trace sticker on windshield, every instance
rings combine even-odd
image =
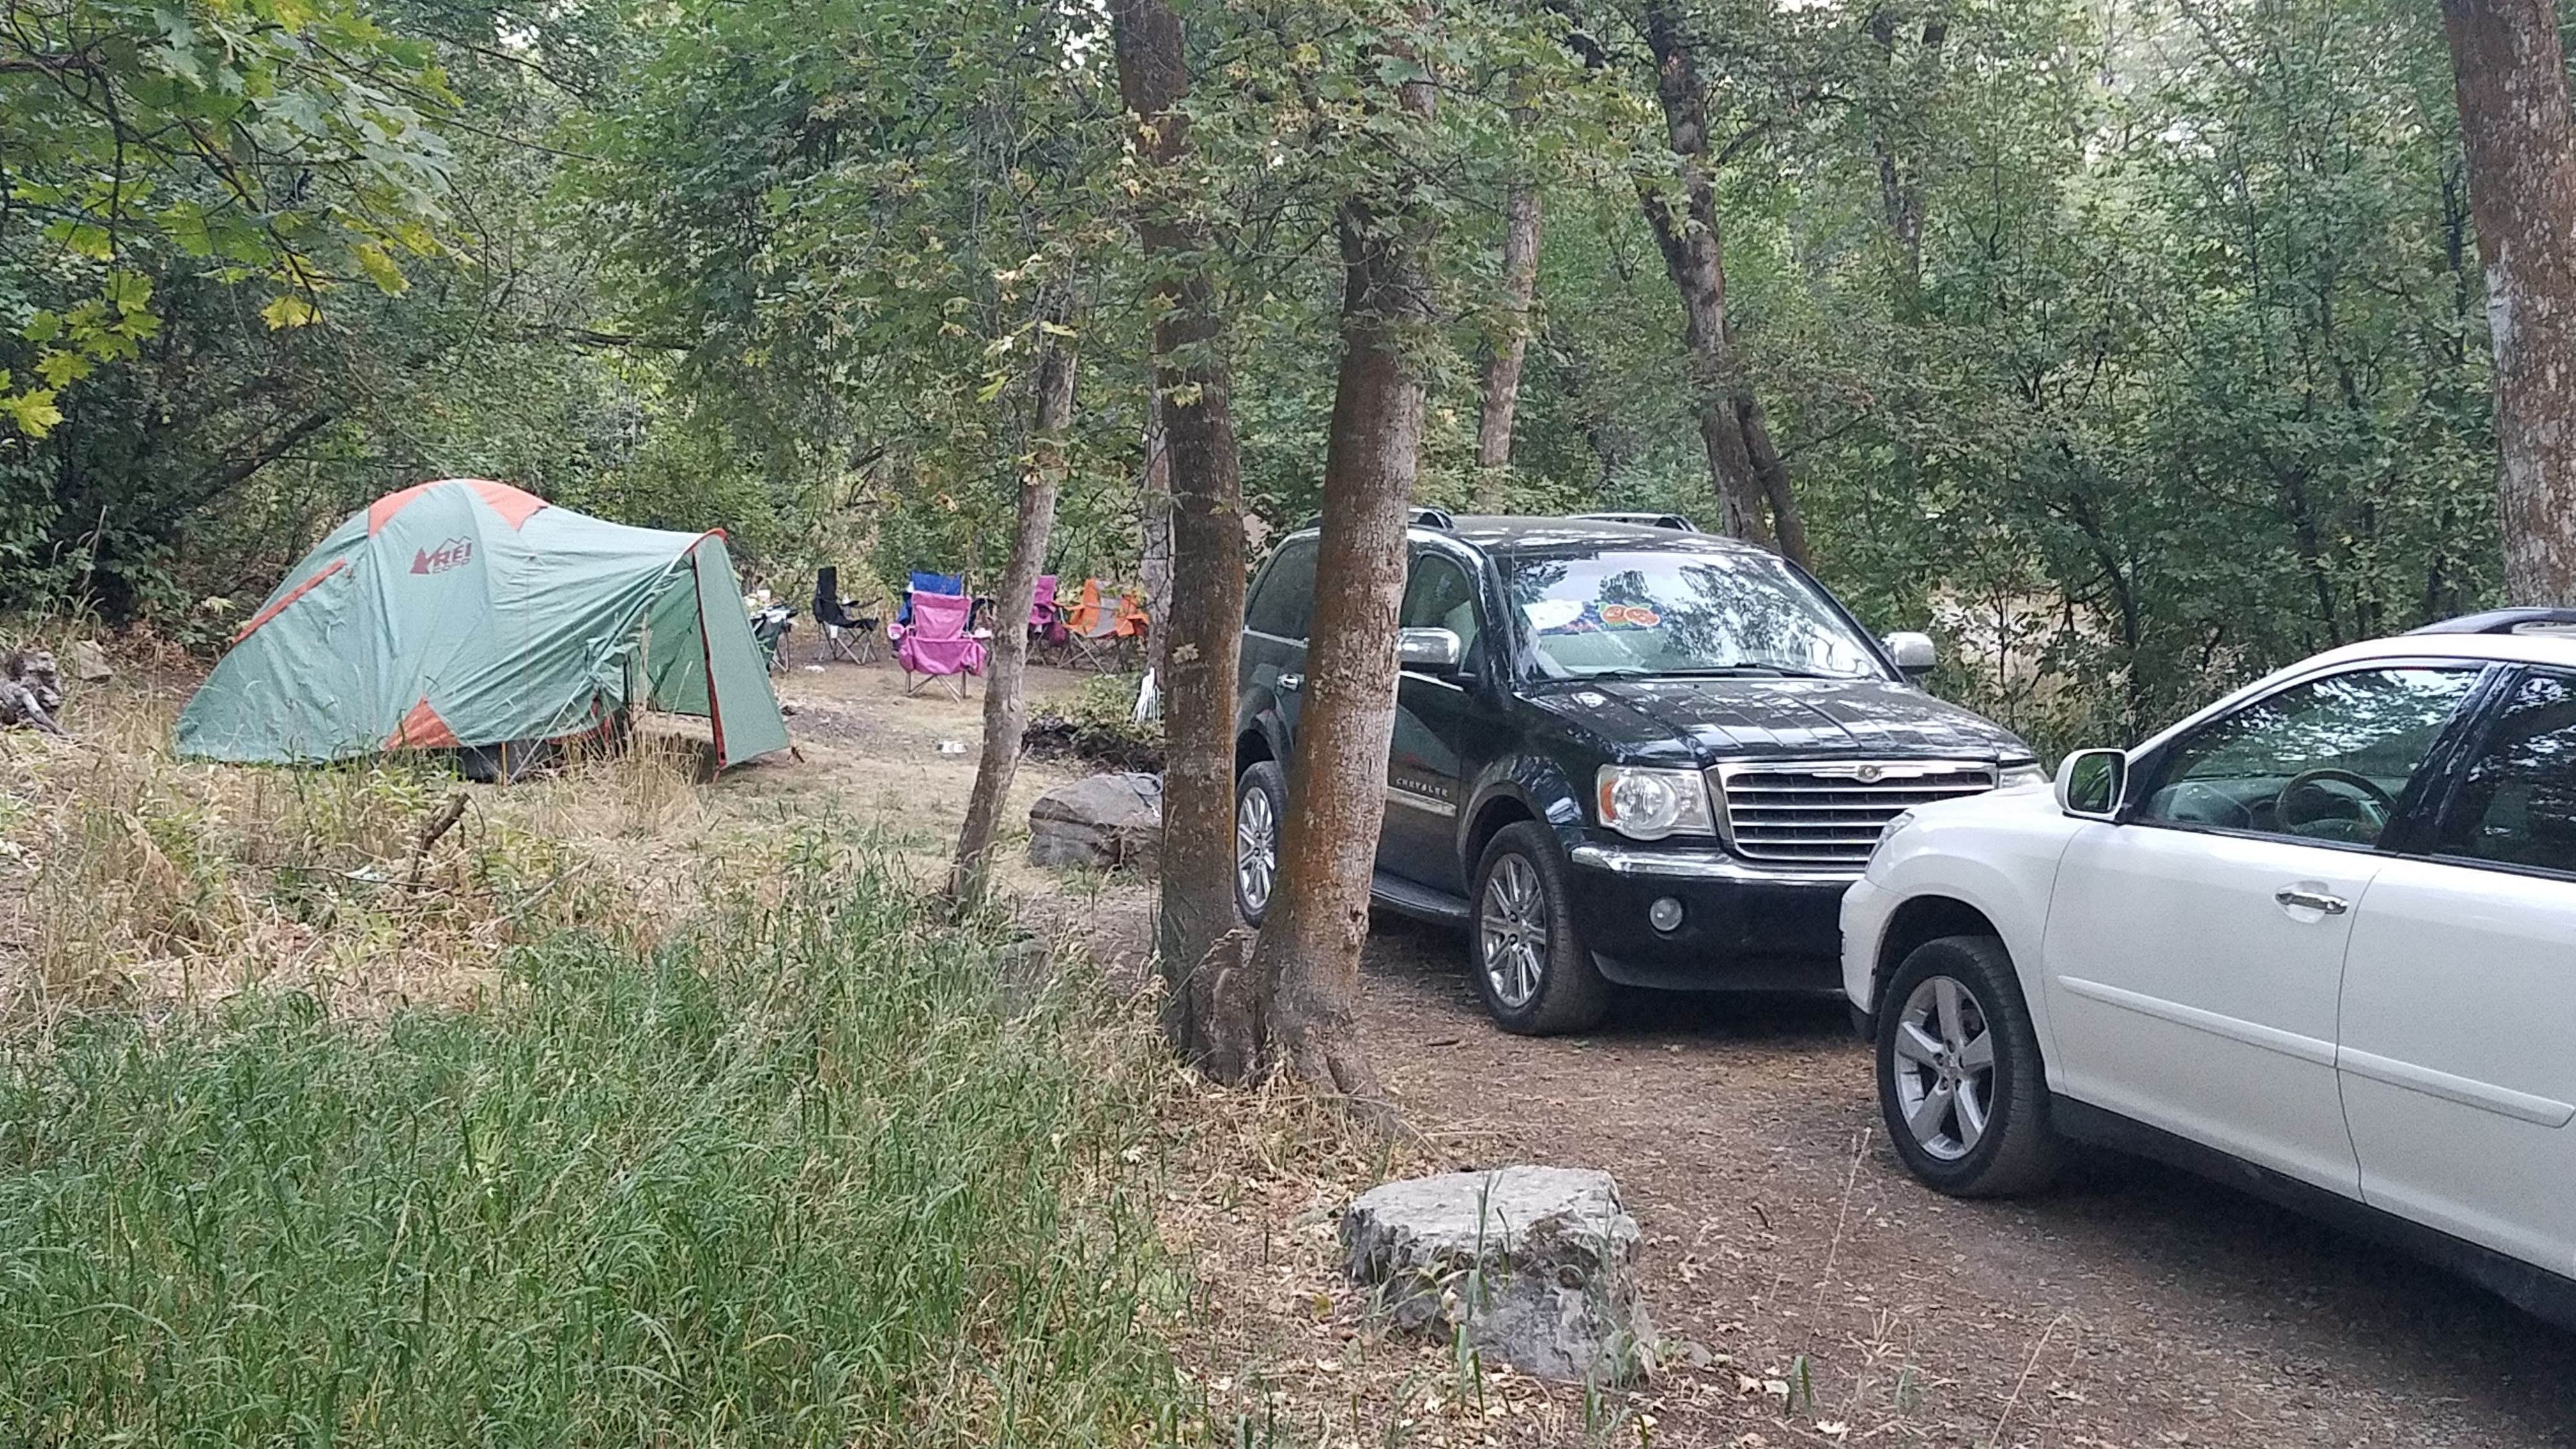
[[[1604,604],[1598,610],[1604,628],[1651,628],[1660,624],[1660,614],[1652,608],[1644,605]]]
[[[1580,601],[1550,598],[1529,601],[1521,606],[1524,616],[1535,631],[1543,633],[1564,631],[1577,627],[1585,608]]]

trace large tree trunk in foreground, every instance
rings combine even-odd
[[[1502,266],[1503,302],[1508,330],[1495,344],[1483,367],[1477,450],[1478,477],[1476,499],[1478,512],[1503,512],[1517,401],[1529,338],[1529,314],[1533,300],[1541,233],[1541,202],[1536,187],[1525,181],[1514,183],[1507,192]]]
[[[1177,1055],[1223,1076],[1211,1055],[1258,1039],[1257,1005],[1241,974],[1200,976],[1199,967],[1238,924],[1233,895],[1233,722],[1245,579],[1237,446],[1230,415],[1230,374],[1222,354],[1223,324],[1207,259],[1210,238],[1191,222],[1178,171],[1190,154],[1186,117],[1179,108],[1188,91],[1183,25],[1168,0],[1111,0],[1122,99],[1139,127],[1139,149],[1148,166],[1148,190],[1139,207],[1138,231],[1156,279],[1152,346],[1170,479],[1174,610],[1151,624],[1164,632],[1166,754],[1157,951],[1168,990],[1163,1024]]]
[[[1028,643],[1027,622],[1052,529],[1059,486],[1065,470],[1064,446],[1072,415],[1076,368],[1071,339],[1057,337],[1039,327],[1040,360],[1036,377],[1035,436],[1020,481],[1013,544],[1000,590],[986,685],[982,747],[949,883],[949,898],[962,909],[980,903],[989,880],[991,854],[1023,742],[1026,720],[1024,680]]]
[[[1368,934],[1371,879],[1384,816],[1385,783],[1398,686],[1394,643],[1406,572],[1406,510],[1419,465],[1425,404],[1420,335],[1432,321],[1429,211],[1401,200],[1384,210],[1357,196],[1343,205],[1337,224],[1346,276],[1340,364],[1325,467],[1314,607],[1306,659],[1306,691],[1289,779],[1278,882],[1252,956],[1251,975],[1261,986],[1272,1062],[1297,1082],[1374,1103],[1380,1094],[1376,1076],[1359,1045],[1355,1011],[1360,955]],[[1405,110],[1426,117],[1433,106],[1428,82],[1412,82],[1399,92]]]
[[[1647,40],[1657,65],[1657,88],[1676,165],[1679,202],[1659,188],[1639,186],[1640,202],[1685,309],[1685,339],[1697,403],[1697,420],[1725,533],[1775,547],[1774,516],[1796,524],[1794,506],[1783,516],[1772,499],[1788,497],[1788,476],[1741,378],[1728,319],[1722,249],[1708,146],[1705,88],[1673,0],[1654,0],[1643,16]]]
[[[2514,604],[2576,604],[2576,127],[2572,127],[2567,75],[2553,7],[2545,0],[2442,0],[2453,60],[2478,249],[2486,271],[2500,454],[2499,496],[2507,595]]]

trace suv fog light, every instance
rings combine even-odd
[[[1658,898],[1651,902],[1648,911],[1649,922],[1657,931],[1668,933],[1678,928],[1683,921],[1684,909],[1679,899],[1667,896]]]

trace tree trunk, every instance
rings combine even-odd
[[[1157,950],[1166,984],[1165,1031],[1178,1055],[1195,1065],[1223,1042],[1258,1040],[1252,992],[1211,990],[1198,971],[1238,923],[1233,896],[1233,725],[1245,578],[1238,459],[1208,236],[1194,222],[1180,167],[1189,154],[1184,28],[1169,0],[1110,0],[1122,97],[1139,129],[1139,151],[1148,167],[1148,190],[1139,207],[1138,233],[1156,274],[1152,347],[1164,425],[1172,502],[1173,612],[1152,622],[1165,634],[1165,772]]]
[[[1926,209],[1919,164],[1910,164],[1899,144],[1895,120],[1883,113],[1871,126],[1871,141],[1878,168],[1882,208],[1892,238],[1898,250],[1894,308],[1898,321],[1912,323],[1921,321],[1921,290]],[[1947,21],[1937,18],[1924,20],[1915,35],[1919,40],[1921,63],[1913,69],[1930,75],[1900,76],[1898,17],[1884,7],[1872,15],[1866,28],[1879,49],[1883,81],[1879,105],[1892,108],[1900,91],[1911,105],[1924,102],[1921,84],[1938,84],[1940,54],[1946,42]]]
[[[1028,648],[1028,623],[1052,528],[1060,483],[1065,471],[1065,439],[1072,417],[1076,368],[1071,339],[1054,336],[1042,325],[1038,331],[1040,354],[1035,386],[1035,435],[1020,481],[1013,543],[999,595],[985,693],[982,747],[949,883],[949,899],[962,910],[980,904],[989,880],[991,853],[1022,746],[1027,716],[1023,688]]]
[[[1708,156],[1705,90],[1673,0],[1652,0],[1644,15],[1646,37],[1657,64],[1658,94],[1664,113],[1680,191],[1679,206],[1661,189],[1640,184],[1638,196],[1685,309],[1685,338],[1696,399],[1697,420],[1725,534],[1772,546],[1770,491],[1748,443],[1749,430],[1737,400],[1750,397],[1741,380],[1727,314],[1722,248]],[[1788,496],[1788,478],[1774,452],[1779,496]]]
[[[2486,273],[2500,455],[2499,494],[2507,595],[2514,604],[2576,604],[2576,126],[2572,126],[2567,76],[2554,11],[2548,0],[2442,0],[2453,62],[2478,248]]]
[[[1512,184],[1506,196],[1506,227],[1502,259],[1503,304],[1508,328],[1484,362],[1477,446],[1478,475],[1476,502],[1478,512],[1497,513],[1504,511],[1515,414],[1529,335],[1529,315],[1534,294],[1543,212],[1537,188],[1525,181]]]
[[[1142,477],[1142,504],[1140,522],[1140,577],[1149,624],[1145,645],[1145,663],[1159,684],[1165,680],[1173,591],[1173,506],[1168,438],[1161,391],[1149,383]]]
[[[1422,444],[1425,394],[1413,337],[1430,319],[1429,222],[1408,209],[1386,215],[1356,199],[1344,205],[1338,224],[1346,279],[1340,364],[1325,467],[1315,598],[1306,662],[1307,685],[1290,775],[1278,883],[1253,953],[1252,976],[1265,985],[1264,1014],[1277,1066],[1305,1084],[1361,1098],[1377,1096],[1377,1078],[1358,1047],[1354,1010],[1360,954],[1368,933],[1371,879],[1381,830],[1397,685],[1393,645],[1406,573],[1406,517]],[[1405,86],[1407,106],[1428,111],[1427,86]]]
[[[1741,388],[1734,394],[1733,405],[1744,436],[1748,456],[1761,486],[1780,553],[1805,569],[1813,566],[1801,512],[1791,487],[1785,463],[1768,431],[1763,409],[1749,388]]]

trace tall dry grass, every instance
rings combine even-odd
[[[1198,1438],[1200,1411],[1174,1375],[1156,1327],[1181,1306],[1139,1184],[1159,1081],[1147,1020],[1110,1004],[1078,962],[1035,986],[1000,969],[995,934],[947,922],[885,868],[805,836],[777,890],[739,896],[650,951],[572,930],[507,951],[508,1009],[398,1011],[370,1027],[328,1014],[310,994],[250,987],[221,1010],[149,1029],[128,1013],[67,1020],[48,1052],[0,1046],[0,1436],[24,1444],[161,1443],[989,1445],[1158,1444]]]
[[[627,945],[646,945],[694,905],[711,872],[694,854],[705,826],[694,747],[651,736],[633,750],[511,787],[469,786],[437,760],[401,756],[316,768],[219,767],[174,759],[167,742],[188,678],[140,670],[111,684],[75,689],[66,712],[73,742],[18,732],[0,738],[0,1023],[21,1028],[89,1010],[132,1009],[155,1015],[204,1007],[259,984],[312,991],[335,1011],[391,1009],[410,1002],[463,1002],[494,985],[509,946],[571,928],[595,928]],[[423,830],[461,794],[466,802],[453,828],[423,849]]]

